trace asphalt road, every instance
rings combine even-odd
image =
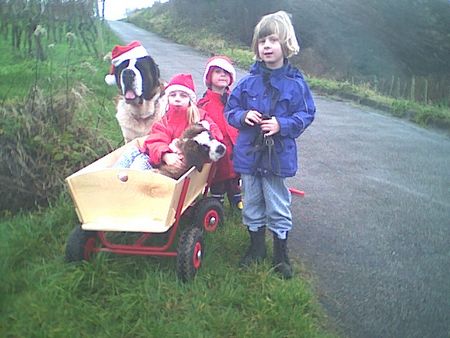
[[[290,255],[301,261],[311,275],[320,300],[332,324],[344,337],[450,337],[450,138],[440,133],[424,129],[365,107],[346,102],[335,101],[316,95],[317,113],[315,121],[299,139],[300,170],[296,177],[289,179],[289,186],[305,190],[305,198],[293,197],[294,228],[290,235]],[[199,97],[203,93],[202,74],[207,57],[188,47],[176,44],[124,22],[110,22],[111,27],[123,41],[140,40],[160,66],[162,77],[168,80],[176,73],[189,72],[194,76]],[[238,79],[244,75],[244,71],[238,69]]]

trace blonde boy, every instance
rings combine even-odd
[[[266,225],[273,234],[273,264],[276,270],[284,278],[292,278],[292,269],[287,253],[287,243],[288,233],[292,229],[291,196],[285,182],[286,177],[294,176],[297,171],[297,145],[295,140],[313,122],[316,109],[312,95],[300,71],[289,63],[288,58],[299,52],[299,47],[291,21],[287,13],[282,11],[263,16],[254,30],[252,46],[256,61],[250,69],[250,74],[246,76],[236,85],[229,98],[225,111],[228,122],[240,131],[233,154],[234,170],[241,174],[244,196],[243,223],[247,226],[250,237],[250,244],[240,263],[242,267],[266,258],[265,235]]]

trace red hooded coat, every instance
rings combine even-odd
[[[221,99],[221,94],[215,92],[208,88],[204,97],[198,101],[198,106],[207,111],[210,118],[216,123],[223,135],[223,142],[227,148],[225,156],[218,161],[217,169],[214,181],[219,182],[228,179],[235,178],[237,175],[233,168],[232,158],[233,148],[238,135],[238,130],[227,123],[224,114],[224,104]]]

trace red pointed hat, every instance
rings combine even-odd
[[[116,84],[114,73],[116,65],[117,67],[121,63],[126,60],[141,58],[149,55],[146,49],[142,45],[139,41],[131,41],[128,45],[122,46],[117,44],[113,49],[111,55],[112,59],[111,60],[111,67],[108,75],[106,75],[105,80],[107,84],[112,85]]]
[[[171,92],[176,91],[181,91],[186,92],[189,96],[192,102],[196,102],[195,86],[191,74],[178,74],[173,77],[165,88],[165,92],[168,96]]]
[[[230,74],[231,80],[229,85],[232,86],[231,85],[236,79],[236,72],[234,66],[233,68],[232,60],[226,56],[222,55],[218,55],[212,57],[208,59],[203,78],[205,86],[209,87],[211,83],[211,75],[210,73],[213,67],[218,67],[224,70]]]

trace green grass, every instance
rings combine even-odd
[[[177,279],[175,258],[156,258],[116,255],[103,253],[96,256],[93,261],[80,264],[68,264],[63,260],[68,235],[78,222],[69,194],[65,191],[49,207],[15,214],[4,212],[0,217],[0,337],[255,337],[329,337],[326,328],[326,321],[304,272],[299,264],[294,263],[296,275],[292,280],[283,281],[271,270],[270,261],[245,271],[236,268],[240,257],[247,245],[248,237],[238,215],[227,212],[226,225],[206,238],[206,256],[197,277],[193,282],[185,284]],[[38,84],[47,91],[64,92],[67,84],[81,83],[87,88],[83,95],[83,104],[76,114],[77,119],[94,125],[100,133],[114,143],[121,140],[120,131],[115,120],[113,98],[117,90],[102,83],[109,66],[103,61],[80,52],[70,54],[70,65],[66,61],[69,52],[68,45],[55,46],[55,57],[44,62],[37,62],[12,52],[5,41],[0,41],[0,61],[3,65],[0,87],[1,101],[19,102],[27,95],[31,86]],[[110,38],[109,49],[117,42]]]
[[[308,77],[308,82],[312,89],[324,95],[336,96],[347,99],[385,111],[395,116],[408,119],[424,127],[431,126],[450,133],[450,107],[443,105],[424,105],[417,102],[401,99],[397,99],[384,96],[372,89],[367,85],[356,85],[346,82],[341,82],[323,78]],[[238,45],[228,40],[222,35],[214,34],[206,27],[199,29],[189,29],[189,24],[184,21],[175,21],[166,13],[162,11],[153,12],[152,8],[142,10],[129,17],[129,21],[145,29],[149,29],[182,44],[189,45],[205,53],[223,54],[231,57],[239,67],[246,69],[254,62],[252,53],[249,47]]]
[[[288,281],[280,280],[271,269],[269,262],[241,271],[236,267],[240,256],[247,243],[246,230],[241,226],[237,213],[227,218],[225,226],[206,238],[204,261],[195,281],[185,284],[176,278],[175,258],[152,258],[107,254],[103,253],[96,256],[92,262],[80,264],[66,264],[63,259],[67,236],[77,221],[71,202],[64,196],[50,208],[31,213],[25,213],[0,221],[0,247],[2,254],[0,269],[0,336],[5,337],[177,337],[330,337],[321,326],[323,319],[310,285],[301,278],[302,270],[295,264],[296,277]]]
[[[310,78],[309,81],[311,88],[327,95],[342,97],[348,99],[389,112],[393,115],[402,118],[406,118],[422,126],[430,126],[450,132],[450,111],[449,107],[441,105],[425,105],[408,100],[391,98],[392,97],[383,96],[367,86],[357,85],[351,84],[347,82],[338,82],[325,79]]]

